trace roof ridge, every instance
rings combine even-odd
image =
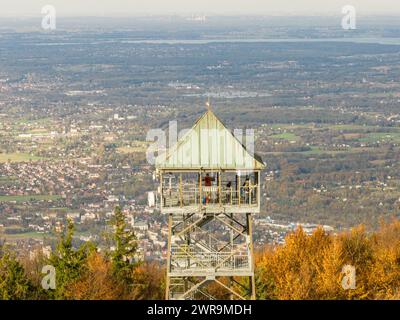
[[[252,155],[243,143],[235,135],[233,131],[226,127],[224,123],[220,119],[211,109],[209,109],[198,118],[190,129],[180,138],[176,142],[172,147],[167,148],[167,150],[158,156],[156,162],[161,161],[159,162],[167,163],[170,159],[179,149],[183,144],[187,142],[188,137],[195,132],[197,135],[197,127],[202,123],[203,119],[208,116],[215,119],[216,123],[217,123],[216,128],[219,126],[225,131],[229,133],[230,138],[235,142],[232,143],[238,143],[246,153],[242,155],[245,160],[246,156],[258,163],[258,168],[259,167],[265,167],[261,159],[255,153]],[[211,125],[208,123],[204,126],[209,130]],[[224,142],[227,143],[227,135]],[[203,130],[200,127],[199,131]],[[161,157],[165,157],[162,160]],[[255,163],[254,166],[257,166]]]

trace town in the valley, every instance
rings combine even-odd
[[[254,218],[254,240],[256,248],[269,243],[283,243],[286,234],[301,226],[309,234],[319,226],[332,233],[363,223],[376,225],[380,217],[398,215],[400,204],[400,131],[398,67],[400,60],[399,43],[371,42],[329,42],[330,37],[337,37],[342,30],[317,27],[322,21],[315,21],[314,26],[305,25],[300,34],[306,38],[319,37],[317,42],[279,42],[280,37],[292,37],[292,27],[272,27],[264,19],[256,22],[263,28],[253,28],[255,21],[245,18],[236,35],[229,32],[230,19],[226,18],[221,25],[208,21],[175,17],[175,22],[156,21],[162,26],[158,41],[152,41],[153,30],[142,30],[133,22],[118,32],[83,28],[72,32],[67,22],[62,33],[54,40],[51,33],[30,33],[16,24],[13,30],[0,28],[0,53],[0,238],[21,253],[49,254],[68,218],[74,221],[76,242],[95,241],[101,249],[107,249],[106,235],[115,206],[121,207],[139,242],[138,260],[161,260],[165,258],[168,228],[166,216],[160,213],[155,166],[146,159],[155,141],[148,136],[149,130],[158,129],[168,132],[171,122],[176,121],[179,130],[187,129],[206,111],[205,102],[210,99],[215,114],[231,129],[251,129],[254,134],[256,152],[261,155],[266,166],[261,175],[261,211]],[[372,21],[357,37],[364,38],[380,32]],[[276,42],[239,41],[244,34],[249,38],[276,37]],[[182,40],[189,23],[193,31],[191,42]],[[312,58],[314,54],[328,57],[320,60]],[[215,42],[215,36],[229,41]],[[113,46],[103,45],[112,38]],[[172,33],[179,40],[169,41]]]

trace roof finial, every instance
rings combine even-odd
[[[208,99],[206,103],[206,105],[209,112],[211,109],[210,97],[208,97]]]

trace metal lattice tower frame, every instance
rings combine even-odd
[[[166,299],[215,299],[210,293],[202,289],[212,282],[217,284],[229,294],[231,299],[255,299],[252,229],[252,217],[250,213],[245,214],[245,219],[239,219],[244,214],[208,213],[204,211],[190,214],[175,215],[169,214],[169,233],[167,257]],[[225,227],[230,233],[230,239],[220,240],[206,229],[207,225],[215,221]]]
[[[224,293],[223,297],[230,299],[255,299],[254,263],[252,229],[252,215],[260,212],[260,174],[264,166],[260,158],[248,152],[244,147],[209,109],[181,139],[161,157],[157,158],[156,165],[160,181],[159,194],[161,213],[168,215],[168,237],[167,260],[166,299],[214,299],[216,290]],[[212,176],[213,184],[209,181]]]

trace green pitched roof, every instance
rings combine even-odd
[[[156,167],[160,169],[226,169],[236,169],[234,170],[245,169],[252,170],[264,168],[264,164],[259,156],[251,154],[223,123],[219,120],[211,110],[209,110],[197,120],[192,128],[172,147],[156,158]]]

